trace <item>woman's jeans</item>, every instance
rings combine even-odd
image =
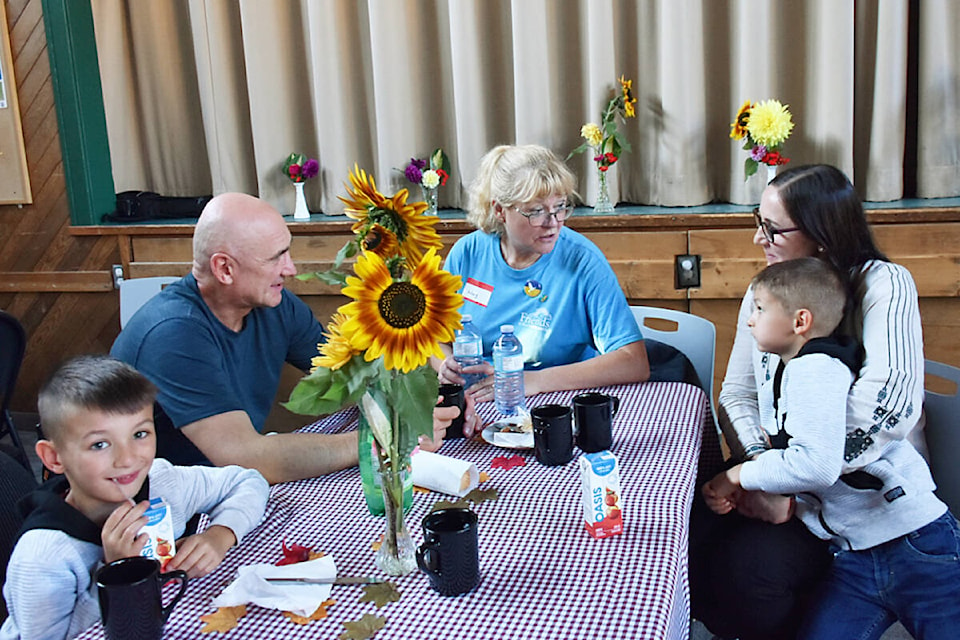
[[[960,638],[960,528],[955,518],[948,512],[929,524],[909,534],[863,551],[847,551],[831,546],[834,558],[829,575],[822,588],[821,594],[809,613],[798,637],[820,640],[863,640],[880,638],[884,631],[898,619],[917,640],[952,639]]]

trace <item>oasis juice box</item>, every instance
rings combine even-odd
[[[609,537],[623,532],[622,504],[620,497],[621,492],[618,463],[615,455],[608,450],[580,455],[579,463],[581,473],[582,503],[585,526],[590,535],[597,539]]]
[[[168,562],[175,555],[175,544],[172,514],[162,498],[151,498],[149,507],[144,515],[148,518],[148,522],[141,531],[148,534],[148,539],[141,551],[140,556],[157,559],[161,564],[161,570],[165,569]]]

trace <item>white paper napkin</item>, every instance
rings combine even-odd
[[[479,471],[474,463],[422,450],[418,450],[412,457],[411,462],[413,481],[414,485],[439,492],[462,497],[478,486],[479,480]]]
[[[288,565],[277,566],[266,563],[239,567],[237,579],[212,601],[214,607],[226,607],[252,603],[263,607],[287,611],[307,618],[331,595],[332,585],[318,585],[299,583],[272,583],[265,581],[266,577],[305,578],[334,578],[337,574],[335,563],[332,556],[327,555],[317,559]]]

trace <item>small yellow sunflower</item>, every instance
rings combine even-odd
[[[319,368],[339,369],[343,366],[355,355],[361,352],[357,349],[354,349],[343,335],[342,330],[343,323],[347,320],[346,316],[338,311],[334,313],[324,334],[327,339],[324,343],[319,344],[318,348],[321,355],[312,358],[311,362],[312,366],[311,373]]]
[[[408,281],[394,281],[383,260],[376,253],[367,252],[358,257],[355,267],[356,276],[349,276],[342,292],[354,300],[339,309],[348,318],[341,327],[342,333],[353,347],[363,351],[366,361],[372,361],[382,356],[387,370],[398,369],[405,373],[424,365],[431,355],[443,356],[438,343],[453,341],[454,330],[460,326],[458,310],[462,303],[462,298],[457,292],[461,286],[461,279],[439,268],[441,258],[431,248],[419,263]]]
[[[352,231],[365,237],[376,224],[393,233],[399,246],[399,254],[405,258],[411,268],[415,267],[420,261],[425,251],[432,248],[440,249],[443,245],[435,229],[439,217],[422,215],[428,205],[424,202],[407,203],[408,189],[402,189],[388,199],[377,190],[373,177],[355,165],[354,171],[349,175],[350,183],[346,188],[350,197],[338,197],[348,207],[344,210],[347,216],[357,221],[352,227]]]
[[[765,100],[753,106],[750,110],[750,115],[747,125],[747,129],[751,138],[754,142],[770,148],[779,146],[788,138],[794,126],[791,115],[787,107],[776,100]]]
[[[621,91],[624,104],[624,116],[630,118],[635,117],[636,113],[634,105],[638,100],[632,96],[632,80],[627,80],[622,74],[619,81],[621,87]]]
[[[749,121],[752,104],[748,99],[740,108],[733,123],[731,123],[731,131],[729,137],[732,139],[741,140],[748,134],[747,125]]]
[[[378,224],[374,224],[368,231],[366,235],[362,240],[362,247],[365,251],[369,251],[375,253],[385,260],[398,254],[399,250],[399,245],[396,235],[388,229]]]

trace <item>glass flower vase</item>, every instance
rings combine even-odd
[[[437,215],[438,211],[438,187],[431,188],[421,185],[421,188],[423,199],[427,204],[427,208],[424,212],[424,215]]]
[[[385,531],[381,545],[376,554],[375,559],[376,567],[388,575],[399,576],[409,574],[417,568],[415,546],[405,524],[403,495],[405,478],[409,471],[404,464],[396,464],[380,456],[380,474],[385,516]]]
[[[294,214],[294,220],[310,220],[310,213],[305,199],[303,182],[295,182],[294,184],[296,195],[296,202]]]
[[[607,172],[598,169],[599,183],[599,189],[594,209],[595,213],[609,214],[614,212],[614,206],[611,201],[609,195],[607,179]]]

